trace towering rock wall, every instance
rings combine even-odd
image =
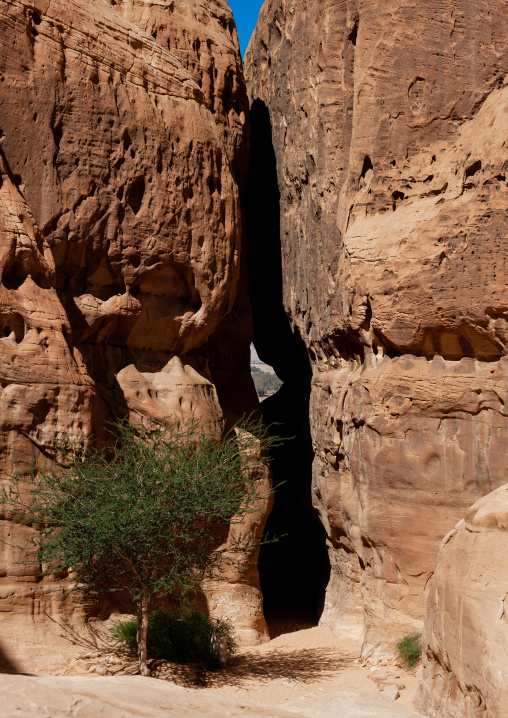
[[[46,460],[51,443],[65,432],[72,438],[103,437],[105,420],[120,416],[159,418],[192,413],[217,428],[224,415],[231,421],[257,405],[253,385],[243,378],[245,392],[232,407],[218,392],[212,346],[216,332],[239,346],[241,376],[248,376],[250,316],[244,288],[237,292],[241,270],[242,220],[239,192],[248,158],[247,103],[235,26],[226,0],[146,3],[128,0],[0,0],[0,382],[0,437],[2,477],[24,469],[33,461]],[[47,586],[39,582],[37,569],[20,564],[24,553],[2,548],[0,599],[3,641],[22,624],[24,639],[45,620],[62,615],[62,602],[44,592]],[[248,581],[236,574],[214,589],[214,606],[220,610],[222,591],[245,641],[255,641],[266,634],[255,570]],[[2,516],[2,537],[12,544],[23,544],[23,530]],[[251,520],[253,532],[261,531],[266,505]],[[245,314],[241,331],[226,317],[233,311]],[[82,614],[92,608],[69,604],[65,610]]]
[[[508,46],[508,4],[504,1],[334,0],[266,0],[246,56],[246,76],[252,104],[252,137],[260,140],[255,155],[264,152],[274,176],[253,182],[260,211],[280,208],[280,225],[265,229],[280,246],[283,303],[293,334],[303,341],[311,366],[310,421],[314,451],[312,500],[326,531],[332,571],[322,621],[340,629],[364,627],[364,653],[392,649],[397,639],[422,624],[427,589],[441,541],[474,501],[506,481],[508,428],[507,252],[508,150],[506,142]],[[277,352],[277,337],[264,336],[265,360]]]

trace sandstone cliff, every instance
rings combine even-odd
[[[225,415],[230,422],[258,405],[249,372],[250,312],[244,286],[237,292],[241,270],[242,220],[239,193],[248,159],[247,101],[235,26],[226,0],[148,3],[127,0],[0,0],[0,294],[1,466],[4,477],[48,456],[47,448],[57,436],[104,438],[105,420],[118,416],[162,418],[193,413],[215,427]],[[39,631],[63,613],[61,601],[46,594],[36,571],[19,563],[24,554],[3,549],[0,576],[0,603],[3,642],[13,633],[30,644],[32,630]],[[212,608],[223,613],[225,601],[245,642],[256,642],[266,634],[255,568],[247,580],[235,574],[213,590]],[[213,374],[222,370],[212,348],[217,336],[236,345],[239,391],[231,402]],[[1,531],[10,543],[22,543],[24,531],[2,516]],[[261,532],[267,506],[252,516],[252,532]],[[68,604],[64,611],[80,614],[107,610]],[[240,329],[234,323],[243,316]]]
[[[508,150],[506,143],[508,44],[507,2],[403,1],[266,0],[247,53],[245,67],[252,108],[253,157],[265,157],[265,180],[260,162],[251,184],[251,204],[265,210],[250,228],[254,235],[263,231],[279,254],[283,308],[293,336],[303,344],[311,372],[309,417],[314,451],[312,501],[326,532],[332,572],[322,621],[338,629],[364,629],[364,653],[392,650],[397,639],[422,624],[427,590],[441,541],[475,500],[506,482],[508,361],[506,208],[508,201]],[[265,311],[267,327],[259,329],[258,346],[262,359],[277,364],[284,350],[281,330],[274,331]],[[251,262],[261,265],[254,246]]]

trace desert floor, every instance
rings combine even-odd
[[[260,646],[240,649],[230,662],[227,668],[216,672],[206,672],[194,666],[181,666],[161,661],[151,662],[152,671],[158,678],[172,681],[182,686],[279,707],[309,693],[348,690],[375,692],[386,691],[385,695],[393,697],[399,692],[398,703],[414,709],[413,700],[421,668],[407,671],[394,660],[376,659],[372,662],[361,662],[358,643],[354,640],[334,635],[329,629],[300,623],[279,621],[277,625],[271,625],[271,635],[275,636],[270,642]],[[60,675],[72,675],[88,673],[104,675],[121,675],[137,673],[135,659],[113,652],[99,654],[77,653]]]

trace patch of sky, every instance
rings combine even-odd
[[[240,40],[241,53],[243,58],[250,39],[256,25],[260,9],[263,4],[263,0],[229,0],[229,4],[233,13],[237,28]]]

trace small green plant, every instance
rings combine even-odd
[[[213,670],[219,667],[219,662],[212,650],[212,637],[226,637],[228,657],[236,652],[236,643],[234,639],[232,626],[227,620],[210,618],[205,612],[194,609],[187,609],[184,613],[174,615],[158,610],[151,613],[148,620],[147,647],[148,656],[178,663],[201,663],[208,669]],[[112,637],[131,652],[136,653],[137,643],[138,619],[133,619],[116,624],[110,630]]]
[[[417,664],[421,657],[422,652],[421,641],[421,633],[416,633],[404,637],[397,645],[398,654],[401,659],[407,668],[412,668]]]

